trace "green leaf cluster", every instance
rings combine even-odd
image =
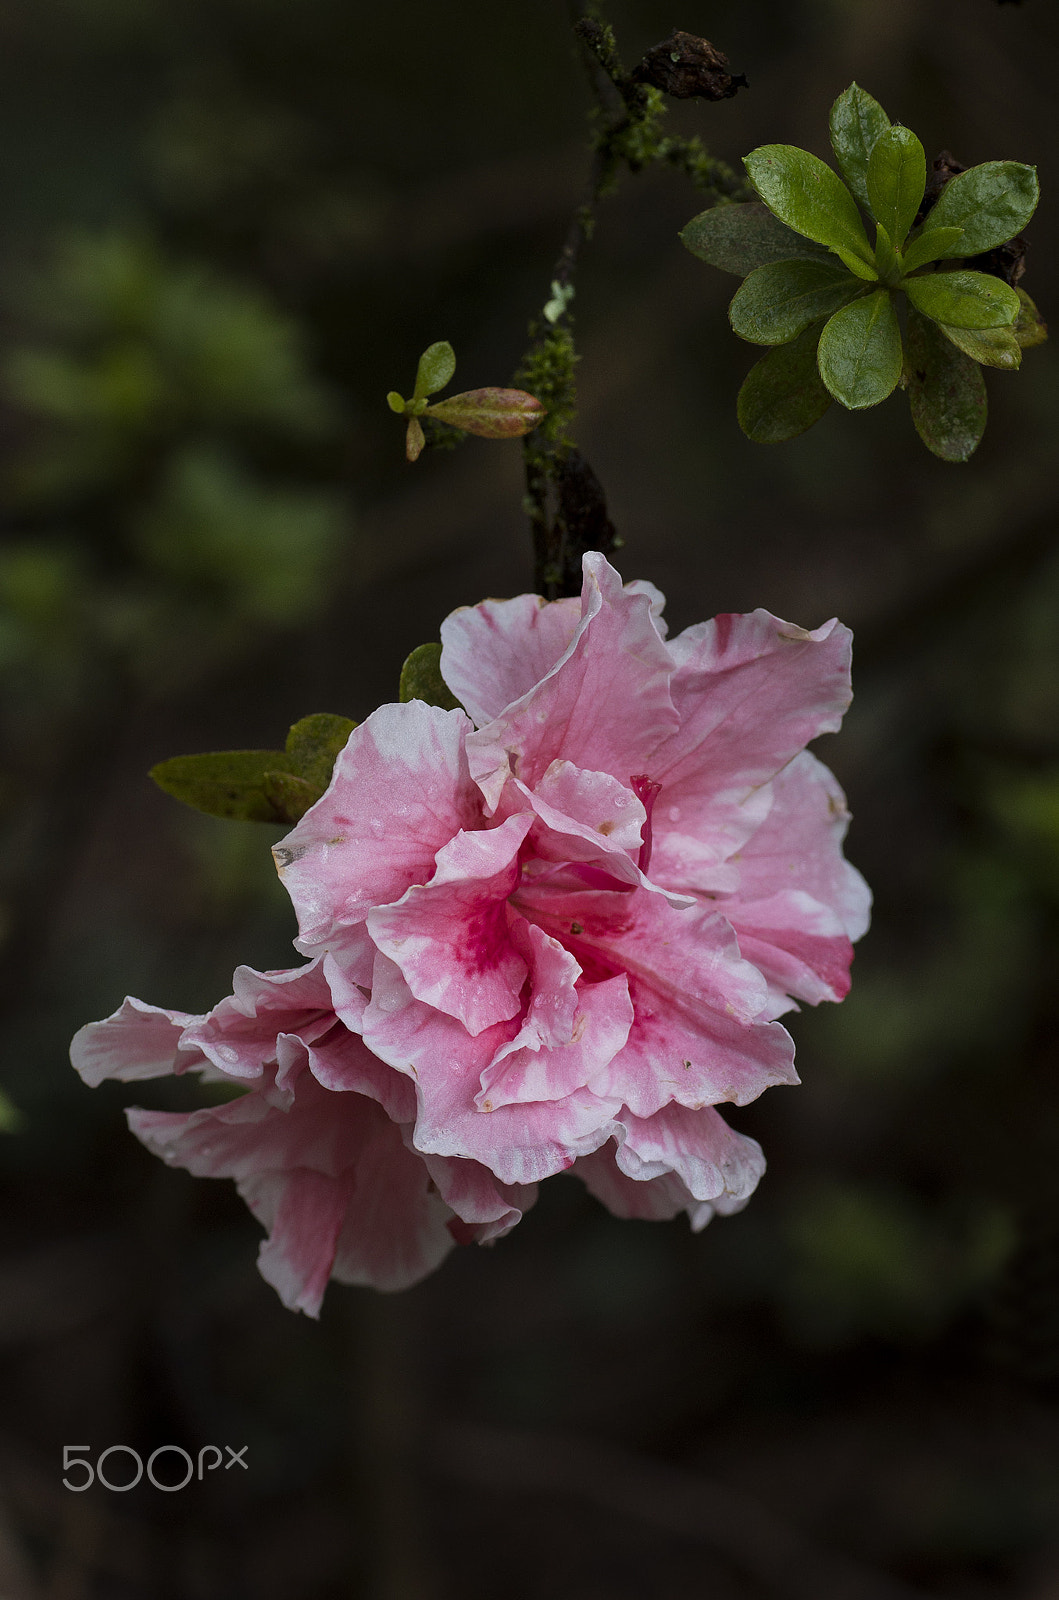
[[[301,719],[290,728],[284,750],[238,750],[173,757],[151,768],[150,776],[164,792],[194,809],[220,818],[292,825],[323,795],[330,781],[334,763],[356,725],[349,718],[329,713],[316,713]]]
[[[729,305],[732,329],[748,342],[772,347],[749,373],[736,408],[743,431],[755,441],[772,442],[794,437],[819,420],[833,399],[852,411],[875,406],[900,386],[907,391],[914,425],[928,448],[944,460],[966,461],[986,427],[986,398],[981,366],[1017,370],[1024,349],[1041,342],[1047,333],[1030,297],[993,274],[969,268],[966,262],[1007,242],[1025,226],[1038,204],[1036,169],[1014,161],[991,161],[950,178],[933,207],[925,210],[926,160],[921,142],[854,82],[835,102],[830,117],[831,142],[842,176],[811,153],[789,145],[762,145],[745,158],[746,170],[761,202],[718,207],[693,218],[680,237],[699,258],[745,279]]]

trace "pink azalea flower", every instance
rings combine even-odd
[[[619,1216],[666,1217],[686,1209],[694,1227],[744,1204],[764,1170],[760,1147],[725,1124],[716,1106],[749,1103],[771,1084],[796,1083],[791,1037],[776,1019],[797,1003],[843,998],[855,940],[867,926],[869,891],[840,851],[849,817],[837,782],[804,746],[819,734],[836,730],[849,700],[850,632],[833,620],[810,633],[761,611],[698,624],[667,643],[660,594],[648,583],[623,584],[600,554],[585,556],[582,598],[545,603],[531,594],[456,611],[443,626],[442,674],[465,710],[447,711],[418,702],[381,707],[351,734],[328,790],[274,853],[298,914],[302,953],[323,959],[337,1015],[415,1094],[402,1114],[415,1152],[487,1168],[500,1185],[527,1185],[570,1167]]]
[[[299,969],[261,974],[242,966],[235,974],[234,993],[203,1017],[168,1011],[129,998],[111,1018],[80,1029],[70,1050],[74,1064],[91,1086],[107,1078],[137,1080],[193,1070],[209,1081],[243,1092],[233,1099],[185,1114],[130,1109],[129,1124],[146,1146],[167,1162],[200,1176],[233,1177],[241,1194],[269,1234],[259,1253],[259,1269],[289,1307],[317,1315],[328,1279],[386,1289],[403,1289],[434,1269],[455,1242],[488,1241],[510,1230],[536,1196],[531,1188],[504,1185],[476,1162],[416,1153],[409,1144],[416,1099],[410,1080],[383,1064],[336,1016],[322,960]]]

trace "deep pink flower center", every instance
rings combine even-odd
[[[629,781],[634,792],[645,808],[646,817],[642,832],[642,842],[637,861],[638,868],[646,874],[650,862],[652,847],[652,813],[655,802],[662,786],[660,782],[653,780],[646,774],[632,775]]]

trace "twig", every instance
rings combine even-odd
[[[594,98],[592,156],[582,200],[571,219],[552,273],[549,301],[530,327],[530,346],[514,381],[539,399],[548,412],[545,422],[524,440],[526,507],[532,529],[536,590],[548,599],[579,592],[581,556],[588,547],[611,552],[621,544],[608,518],[602,490],[590,466],[576,449],[572,432],[576,403],[575,369],[578,359],[573,337],[574,279],[582,246],[592,238],[598,203],[614,191],[622,168],[635,173],[654,163],[679,169],[715,201],[736,196],[742,187],[732,170],[712,159],[698,139],[662,137],[661,122],[665,109],[662,91],[639,81],[622,64],[612,29],[599,18],[598,7],[583,0],[567,0],[567,8]]]

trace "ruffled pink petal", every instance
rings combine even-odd
[[[258,1268],[263,1278],[276,1290],[285,1306],[317,1318],[333,1267],[338,1239],[353,1190],[354,1179],[351,1171],[335,1179],[307,1169],[287,1172],[258,1174],[239,1182],[239,1193],[269,1234],[258,1250]]]
[[[299,947],[307,954],[331,940],[336,931],[363,921],[371,907],[396,901],[410,885],[425,882],[433,875],[436,852],[462,829],[476,827],[481,817],[480,797],[469,779],[463,741],[471,725],[462,711],[446,711],[415,701],[382,706],[357,727],[337,760],[329,789],[274,851],[280,875],[294,903],[300,927]]]
[[[295,968],[260,972],[245,965],[236,968],[233,978],[233,994],[229,1001],[224,1001],[210,1013],[211,1017],[229,1013],[240,1014],[250,1019],[266,1017],[278,1011],[327,1011],[331,1009],[331,998],[321,961],[317,959]]]
[[[373,1100],[352,1096],[336,1105],[336,1100],[305,1071],[297,1081],[296,1098],[289,1093],[272,1099],[267,1083],[233,1101],[187,1113],[170,1113],[131,1108],[126,1113],[131,1129],[144,1144],[169,1165],[183,1167],[196,1176],[248,1178],[260,1171],[305,1167],[335,1177],[355,1162],[375,1119],[387,1120]]]
[[[370,911],[367,924],[376,947],[399,966],[415,998],[459,1020],[474,1035],[519,1013],[521,1006],[520,992],[527,973],[525,962],[510,940],[506,902],[519,877],[518,853],[533,819],[522,813],[493,829],[459,835],[437,853],[437,871],[429,884],[410,888],[398,904]]]
[[[813,1005],[825,1000],[840,1001],[849,990],[853,947],[834,912],[799,890],[791,890],[745,905],[730,905],[725,908],[738,937],[740,950],[779,990]]]
[[[535,791],[516,779],[509,779],[503,788],[496,816],[517,815],[528,807],[534,816],[523,867],[523,881],[578,892],[587,887],[608,889],[638,887],[663,896],[673,907],[693,904],[694,895],[667,887],[646,875],[640,863],[645,857],[645,839],[651,840],[645,807],[632,790],[607,774],[583,772],[567,762],[554,762]],[[739,875],[732,873],[731,886],[737,884]]]
[[[422,1158],[442,1198],[456,1215],[447,1226],[458,1243],[487,1243],[506,1235],[536,1201],[537,1186],[501,1184],[489,1170],[477,1162],[450,1157],[424,1156]]]
[[[665,640],[668,633],[668,625],[663,615],[666,600],[664,594],[649,580],[638,579],[627,582],[624,586],[626,593],[630,595],[644,595],[648,600],[652,622],[660,638]]]
[[[730,1100],[747,1104],[772,1084],[796,1082],[791,1038],[779,1024],[755,1022],[768,1003],[768,987],[761,973],[741,957],[733,931],[722,915],[699,905],[675,911],[661,897],[647,894],[589,893],[552,898],[523,886],[516,897],[520,908],[572,950],[588,974],[626,973],[635,1017],[626,1045],[593,1083],[594,1090],[609,1098],[619,1098],[641,1117],[650,1116],[672,1100],[694,1107]]]
[[[693,1230],[699,1231],[714,1214],[711,1204],[695,1200],[681,1179],[672,1171],[648,1180],[637,1180],[630,1177],[616,1165],[616,1141],[609,1141],[606,1145],[589,1155],[578,1159],[571,1171],[584,1182],[587,1189],[615,1216],[623,1219],[669,1221],[683,1211],[688,1214]]]
[[[690,998],[669,997],[660,1007],[657,990],[631,976],[629,984],[635,1019],[627,1044],[593,1084],[598,1093],[620,1097],[641,1116],[650,1117],[672,1102],[694,1109],[725,1102],[743,1105],[755,1100],[768,1087],[799,1082],[794,1066],[794,1043],[782,1025],[772,1019],[745,1024]]]
[[[694,891],[705,894],[725,894],[739,889],[740,873],[735,860],[767,819],[773,800],[772,789],[767,783],[743,797],[711,798],[705,807],[696,800],[689,804],[686,797],[663,783],[653,810],[653,846],[650,872],[652,882],[669,890]]]
[[[93,1087],[110,1078],[126,1081],[144,1080],[167,1075],[201,1063],[203,1058],[199,1050],[179,1050],[182,1035],[188,1026],[203,1021],[201,1017],[149,1005],[132,997],[126,997],[120,1008],[107,1019],[85,1025],[74,1036],[70,1050],[72,1064],[87,1084]]]
[[[278,1033],[296,1034],[306,1043],[331,1027],[334,1021],[331,996],[319,959],[303,967],[262,973],[244,966],[237,969],[233,981],[233,995],[222,1000],[205,1018],[191,1020],[183,1035],[183,1047],[196,1049],[228,1078],[250,1080],[259,1079],[269,1064],[276,1060]]]
[[[765,1169],[764,1155],[756,1141],[734,1131],[711,1106],[696,1111],[674,1104],[648,1119],[638,1119],[623,1109],[618,1118],[621,1131],[615,1157],[619,1169],[635,1181],[649,1181],[674,1173],[697,1201],[708,1202],[717,1211],[726,1215],[743,1207],[756,1187]]]
[[[732,903],[743,905],[769,899],[789,889],[803,891],[835,914],[844,933],[854,941],[865,933],[870,919],[871,893],[861,874],[842,857],[842,846],[850,821],[843,792],[830,770],[806,750],[793,759],[772,781],[773,802],[767,817],[741,850],[737,864],[739,877]]]
[[[411,1124],[415,1119],[416,1103],[414,1088],[408,1078],[383,1062],[368,1049],[363,1039],[337,1023],[328,1033],[307,1048],[308,1067],[318,1083],[331,1092],[365,1095],[378,1102],[392,1122]],[[336,1105],[333,1114],[342,1116],[342,1108]]]
[[[385,1120],[377,1125],[375,1135],[361,1155],[354,1172],[355,1182],[335,1254],[332,1275],[338,1282],[371,1286],[379,1290],[396,1291],[413,1285],[436,1268],[455,1243],[448,1226],[452,1213],[434,1189],[426,1163],[405,1146],[399,1127]]]
[[[646,816],[643,805],[630,788],[607,773],[587,771],[568,761],[556,761],[549,767],[533,791],[520,782],[507,786],[521,791],[527,802],[548,826],[548,833],[540,829],[540,852],[547,859],[593,859],[605,853],[627,852],[634,860],[642,844],[642,831]],[[591,847],[586,852],[570,848],[576,839]],[[561,840],[550,839],[549,832]]]
[[[547,602],[537,595],[525,594],[510,600],[488,600],[476,606],[456,609],[441,625],[441,672],[446,683],[479,727],[534,688],[554,667],[570,645],[580,620],[580,603],[576,598]]]
[[[405,1145],[401,1130],[374,1099],[355,1092],[335,1096],[304,1071],[281,1105],[263,1086],[228,1104],[183,1114],[131,1110],[126,1114],[133,1132],[169,1165],[184,1167],[197,1176],[230,1177],[272,1236],[261,1254],[261,1270],[290,1306],[316,1314],[329,1275],[382,1288],[401,1288],[432,1270],[453,1242],[445,1226],[449,1212],[432,1192],[427,1167]]]
[[[759,1015],[765,1000],[765,985],[759,973],[741,957],[731,927],[717,908],[699,902],[675,909],[661,896],[642,891],[559,891],[544,879],[539,883],[523,881],[513,899],[514,907],[562,943],[592,977],[624,972],[656,990],[661,1002],[670,996],[689,996],[745,1023]]]
[[[598,552],[585,555],[581,618],[570,646],[549,673],[466,742],[471,770],[491,809],[496,807],[509,774],[534,788],[554,760],[569,759],[585,770],[607,772],[627,784],[632,774],[644,771],[644,758],[678,722],[668,688],[673,664],[652,618],[650,596],[622,590],[620,577]]]
[[[571,1039],[580,1005],[577,983],[582,976],[582,970],[573,955],[556,939],[537,926],[518,917],[512,928],[513,939],[524,955],[530,972],[531,997],[521,1035],[531,1028],[541,1045],[566,1045]]]
[[[329,1279],[387,1290],[404,1289],[435,1269],[453,1244],[445,1223],[450,1213],[432,1190],[426,1165],[406,1149],[398,1126],[376,1116],[359,1150],[356,1164],[334,1178],[303,1168],[279,1172],[263,1172],[238,1182],[239,1191],[270,1236],[259,1252],[259,1270],[289,1307],[316,1317]]]
[[[655,838],[660,857],[665,858],[669,831],[681,836],[681,849],[692,850],[694,840],[709,841],[726,829],[739,828],[742,811],[753,791],[771,778],[815,736],[838,728],[851,697],[849,670],[851,633],[833,620],[811,633],[759,611],[746,616],[722,616],[688,630],[668,646],[677,665],[670,690],[681,721],[678,732],[660,740],[645,769],[663,787],[655,808]]]
[[[627,978],[623,974],[596,984],[581,983],[576,990],[577,1010],[565,1039],[541,1024],[541,1013],[547,1009],[547,1002],[538,1005],[536,995],[520,1034],[508,1044],[501,1047],[482,1076],[482,1087],[474,1102],[480,1111],[491,1112],[502,1106],[561,1100],[593,1084],[626,1043],[634,1019]]]
[[[519,1032],[519,1021],[512,1019],[472,1036],[458,1021],[421,1003],[412,995],[399,969],[382,955],[377,962],[371,1000],[364,1017],[364,1040],[381,1058],[415,1079],[419,1109],[413,1137],[416,1150],[426,1155],[456,1156],[481,1162],[506,1184],[531,1184],[569,1167],[577,1156],[598,1147],[614,1131],[613,1114],[620,1104],[583,1089],[558,1103],[499,1107],[488,1114],[476,1109],[474,1101],[483,1074],[498,1050]]]

